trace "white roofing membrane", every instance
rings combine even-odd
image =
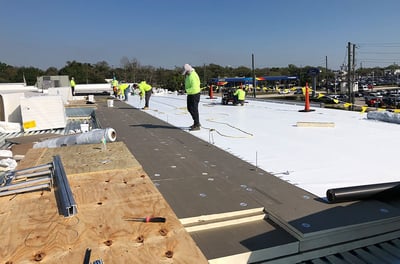
[[[367,119],[367,113],[312,107],[310,112],[299,112],[305,109],[304,105],[296,105],[257,101],[247,99],[244,106],[221,105],[221,98],[210,99],[204,95],[199,105],[200,121],[202,127],[200,131],[188,132],[286,181],[318,196],[326,199],[326,193],[328,189],[399,181],[398,162],[397,154],[400,150],[400,125]],[[153,94],[150,100],[150,109],[143,111],[177,127],[186,128],[194,123],[186,108],[186,95],[162,94]],[[296,126],[297,122],[333,122],[335,126],[319,127],[306,127]],[[145,105],[138,95],[129,96],[128,103],[134,107],[140,108]]]

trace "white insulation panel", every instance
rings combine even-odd
[[[24,93],[3,93],[1,94],[0,95],[0,116],[1,121],[10,122],[14,122],[21,123],[22,119],[21,116],[20,104],[20,100],[24,97]]]
[[[67,123],[67,119],[62,97],[60,96],[34,96],[36,97],[22,98],[21,101],[21,111],[24,131],[34,131],[48,129],[65,128]]]

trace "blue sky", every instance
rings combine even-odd
[[[161,0],[110,1],[98,0],[71,0],[67,1],[53,0],[0,0],[0,61],[15,66],[34,66],[44,70],[51,66],[59,68],[65,66],[67,61],[94,63],[104,60],[114,67],[121,66],[121,58],[137,59],[141,65],[168,68],[180,67],[185,63],[200,65],[213,63],[223,66],[242,66],[251,67],[251,57],[254,53],[256,67],[286,67],[289,63],[299,67],[308,66],[325,66],[325,57],[328,61],[328,68],[337,69],[347,61],[347,42],[357,44],[356,55],[356,65],[365,67],[386,66],[395,63],[400,64],[400,36],[398,27],[400,19],[400,1],[396,0],[274,0],[203,0],[199,1]]]

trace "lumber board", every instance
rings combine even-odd
[[[82,263],[87,248],[91,249],[91,261],[101,259],[106,263],[207,263],[206,259],[192,238],[187,232],[173,211],[137,161],[126,148],[123,143],[107,144],[107,158],[111,161],[104,164],[98,161],[104,159],[104,152],[91,145],[66,147],[51,149],[31,149],[19,165],[21,169],[51,162],[53,155],[60,155],[78,210],[76,215],[66,218],[58,212],[54,190],[45,190],[11,196],[0,197],[0,231],[4,247],[0,247],[0,259],[7,263]],[[163,216],[168,220],[164,223],[148,223],[125,221],[125,217]],[[78,166],[81,162],[84,166]]]
[[[334,127],[335,125],[335,123],[333,122],[297,122],[296,125],[298,127]]]

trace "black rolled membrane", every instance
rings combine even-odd
[[[340,188],[328,189],[326,193],[327,199],[329,203],[336,203],[343,202],[360,200],[376,198],[386,199],[395,197],[400,198],[400,182],[392,182],[388,183],[376,184],[347,187]]]

